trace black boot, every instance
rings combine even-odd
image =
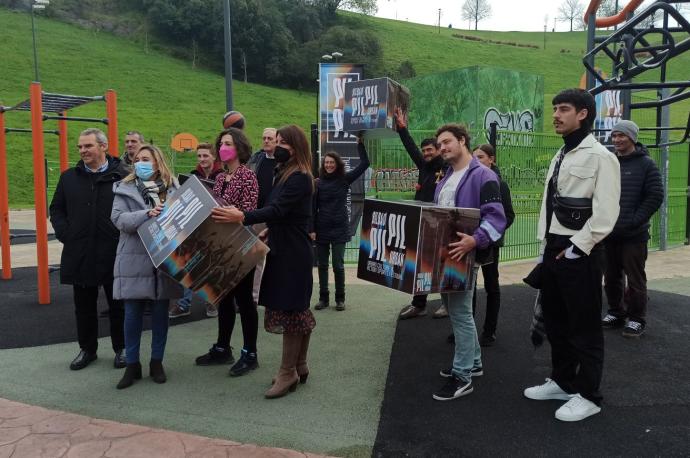
[[[164,370],[162,364],[162,360],[151,359],[150,364],[150,375],[154,382],[161,384],[166,382],[167,378]]]
[[[132,385],[135,380],[140,380],[142,377],[142,369],[141,365],[138,361],[137,363],[127,364],[125,370],[124,374],[122,378],[117,385],[117,389],[123,389],[128,387]]]

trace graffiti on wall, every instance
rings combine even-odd
[[[486,132],[487,141],[489,138],[489,134],[491,123],[497,123],[497,143],[503,145],[509,145],[528,146],[532,144],[533,140],[530,135],[522,135],[519,133],[530,133],[534,132],[535,116],[531,110],[515,111],[502,113],[494,107],[491,107],[486,110],[484,117],[484,128]],[[510,133],[502,133],[501,131],[510,131]]]

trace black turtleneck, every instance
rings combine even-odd
[[[590,132],[589,127],[583,126],[578,129],[564,136],[563,137],[564,142],[564,146],[563,150],[565,154],[569,152],[579,145]]]

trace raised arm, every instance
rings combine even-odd
[[[366,171],[370,164],[365,145],[360,140],[357,146],[360,162],[357,167],[351,170],[345,174],[345,178],[348,184],[352,183],[357,179]]]
[[[422,169],[425,163],[423,156],[421,152],[410,135],[408,129],[407,117],[398,106],[395,110],[395,119],[399,136],[408,154],[419,170]]]

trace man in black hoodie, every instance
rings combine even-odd
[[[98,333],[97,300],[99,287],[103,288],[108,303],[112,346],[115,353],[114,366],[121,369],[126,365],[123,352],[124,346],[124,308],[122,302],[113,300],[113,272],[116,250],[119,238],[119,231],[113,224],[110,217],[113,203],[113,184],[128,175],[126,166],[120,160],[107,154],[108,144],[106,135],[98,129],[87,129],[79,135],[78,146],[81,158],[76,166],[62,173],[50,206],[50,217],[57,239],[63,243],[60,274],[60,283],[73,285],[78,341],[81,350],[69,367],[73,370],[81,370],[97,359]]]
[[[615,152],[620,163],[621,179],[620,214],[614,228],[605,241],[606,253],[606,268],[604,278],[605,290],[609,305],[608,313],[601,322],[604,328],[615,328],[625,325],[622,335],[626,337],[638,337],[643,334],[646,326],[647,292],[645,266],[649,236],[650,219],[663,202],[664,192],[659,170],[645,147],[637,141],[638,127],[633,121],[622,120],[612,128],[612,136]]]
[[[408,154],[419,170],[418,182],[416,186],[415,200],[427,202],[433,202],[436,185],[443,176],[444,162],[437,148],[435,137],[424,139],[421,143],[422,152],[418,149],[407,128],[407,118],[400,108],[396,108],[395,115],[398,134]],[[426,315],[427,295],[415,295],[410,304],[405,306],[399,314],[399,319],[407,319]],[[433,318],[443,318],[449,316],[445,306],[441,305],[433,314]]]

